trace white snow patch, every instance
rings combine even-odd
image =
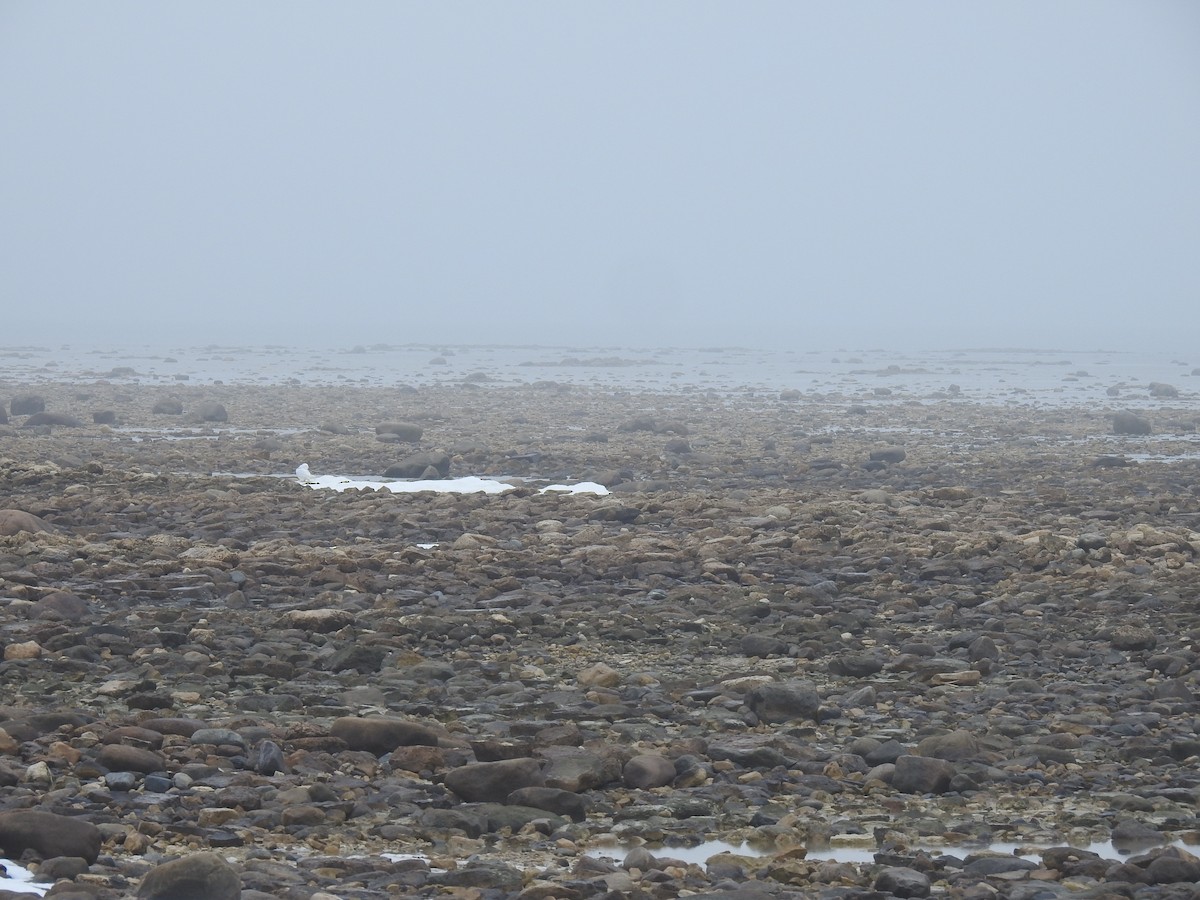
[[[0,868],[3,872],[0,876],[0,889],[16,893],[26,893],[39,896],[43,896],[53,885],[49,883],[43,883],[35,882],[33,873],[16,863],[9,860],[0,858]]]
[[[340,492],[348,490],[387,490],[393,493],[410,493],[426,491],[445,493],[477,493],[498,494],[513,489],[514,485],[504,482],[472,476],[468,476],[455,479],[378,481],[353,479],[340,476],[329,475],[315,476],[307,464],[302,464],[296,468],[296,477],[300,483],[316,489],[330,489]],[[570,485],[551,485],[539,492],[564,492],[574,494],[608,495],[608,489],[593,481]]]

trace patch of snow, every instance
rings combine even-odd
[[[35,882],[33,873],[16,863],[6,859],[0,859],[0,890],[16,893],[25,893],[38,896],[44,896],[53,885],[48,883]]]
[[[382,481],[355,479],[331,475],[318,476],[313,474],[307,464],[301,464],[294,472],[299,483],[318,489],[330,489],[340,492],[348,490],[387,490],[393,493],[410,493],[427,491],[445,493],[477,493],[498,494],[513,489],[514,485],[505,482],[473,476],[467,476],[455,479]],[[608,488],[593,482],[584,482],[573,485],[551,485],[542,489],[540,493],[553,492],[604,495],[609,493]]]

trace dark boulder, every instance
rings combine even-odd
[[[153,414],[164,415],[181,415],[183,411],[183,407],[182,402],[176,399],[161,399],[154,404],[151,411]]]
[[[382,423],[376,426],[375,431],[378,438],[383,439],[387,438],[393,441],[416,443],[420,441],[424,430],[418,425],[408,423],[392,422],[390,423]]]
[[[388,468],[384,473],[384,478],[421,478],[426,476],[427,470],[432,469],[436,472],[438,477],[445,478],[449,473],[451,462],[449,455],[443,452],[419,452],[408,456]]]
[[[56,857],[81,857],[91,864],[97,860],[103,836],[96,826],[81,818],[31,810],[0,811],[0,848],[6,856],[17,859],[27,850],[31,850],[44,859]]]
[[[81,427],[84,423],[79,418],[64,413],[44,412],[39,412],[29,416],[24,423],[27,426],[40,426],[44,425],[68,427]]]
[[[206,401],[197,406],[194,413],[195,417],[200,421],[205,422],[224,422],[228,421],[228,414],[226,409],[221,403],[213,401]]]
[[[238,900],[241,896],[241,881],[237,871],[220,856],[214,853],[198,853],[155,866],[143,879],[135,896],[140,900]]]
[[[24,415],[31,415],[44,412],[46,406],[44,397],[36,394],[24,394],[13,397],[10,406],[11,414],[15,416]]]
[[[1151,425],[1150,421],[1128,410],[1118,411],[1113,416],[1113,433],[1118,434],[1147,435],[1151,433]]]

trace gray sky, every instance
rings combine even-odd
[[[0,345],[122,339],[180,344],[465,342],[924,348],[998,346],[1189,350],[1200,330],[1200,4],[1190,0],[982,0],[978,2],[374,2],[80,2],[0,0]]]

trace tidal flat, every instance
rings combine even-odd
[[[854,359],[836,384],[723,389],[687,375],[639,384],[647,367],[596,357],[594,382],[472,370],[406,384],[138,377],[137,365],[84,376],[66,366],[2,372],[0,448],[0,851],[67,900],[174,896],[193,883],[215,898],[522,897],[1008,897],[1191,896],[1200,863],[1187,848],[1200,840],[1200,707],[1197,703],[1200,626],[1200,407],[1183,371],[1173,395],[1136,380],[1039,405],[935,384]],[[357,479],[484,479],[510,486],[498,494],[319,489],[295,471]],[[1036,376],[1074,389],[1087,376],[1067,361]],[[1114,433],[1114,415],[1128,408],[1150,425],[1149,433]],[[609,494],[541,490],[588,481]],[[703,859],[685,850],[719,841],[731,848]]]

